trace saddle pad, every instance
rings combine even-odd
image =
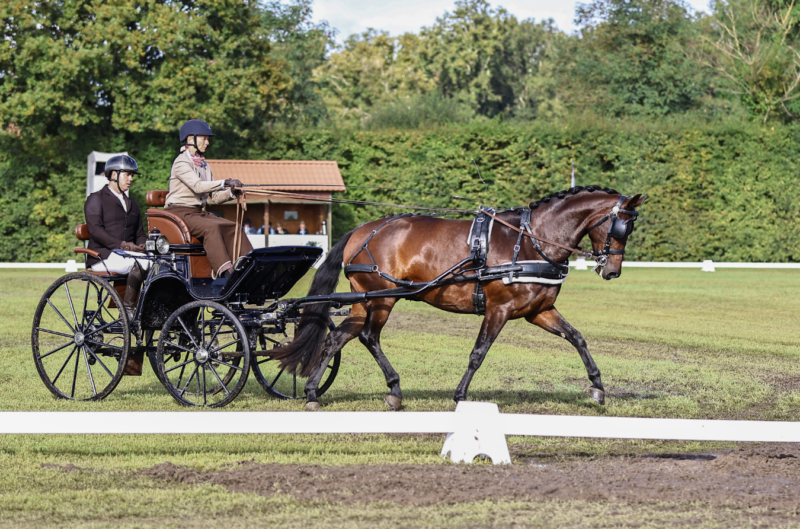
[[[471,253],[473,247],[475,238],[478,238],[480,242],[480,257],[485,264],[488,255],[490,240],[494,222],[494,218],[490,217],[486,215],[480,214],[473,220],[466,243]],[[480,217],[484,218],[483,222],[477,222]]]
[[[513,283],[534,283],[550,285],[556,285],[561,284],[565,281],[568,274],[563,274],[556,268],[547,262],[542,260],[522,260],[516,262],[516,266],[523,265],[523,271],[516,272],[514,277],[505,276],[501,279],[505,285]],[[501,264],[500,266],[512,266],[511,262]]]

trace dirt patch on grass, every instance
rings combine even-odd
[[[388,502],[412,506],[469,502],[484,500],[526,500],[547,499],[637,503],[660,502],[697,502],[746,508],[761,507],[792,514],[800,511],[800,447],[792,445],[771,445],[716,454],[676,454],[653,456],[627,456],[596,459],[586,458],[542,465],[536,457],[517,456],[518,463],[512,466],[464,465],[391,465],[324,467],[320,466],[242,463],[238,467],[212,472],[201,472],[195,469],[164,463],[143,471],[141,475],[187,484],[215,484],[234,492],[251,493],[266,496],[285,494],[302,501],[326,501],[346,504]]]

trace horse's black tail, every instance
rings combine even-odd
[[[328,328],[330,303],[316,303],[304,306],[294,339],[289,343],[270,350],[269,356],[280,361],[282,367],[290,373],[296,373],[300,365],[299,376],[309,377],[319,361],[323,343]],[[308,294],[309,296],[330,294],[334,292],[339,280],[345,246],[355,230],[346,233],[333,247],[322,265],[317,271]]]

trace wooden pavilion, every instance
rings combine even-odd
[[[265,234],[271,224],[276,229],[280,224],[287,234],[297,234],[301,220],[306,224],[309,234],[331,234],[331,209],[329,200],[332,192],[346,190],[338,165],[336,161],[261,161],[239,160],[207,160],[212,169],[215,179],[237,178],[244,184],[257,184],[275,192],[275,196],[251,195],[247,197],[247,211],[244,219],[249,219],[256,231],[263,226]],[[235,222],[236,204],[231,202],[223,205],[208,205],[207,210]],[[290,196],[292,193],[303,196]]]

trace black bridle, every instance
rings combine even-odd
[[[609,213],[587,230],[587,234],[599,226],[610,220],[611,224],[608,230],[606,239],[603,250],[589,252],[596,258],[597,266],[601,268],[605,266],[609,255],[625,255],[625,249],[610,249],[611,239],[621,240],[631,234],[635,228],[634,223],[640,212],[633,209],[621,209],[622,204],[628,197],[622,195]],[[630,219],[622,219],[618,217],[618,213],[622,213],[630,216]]]

